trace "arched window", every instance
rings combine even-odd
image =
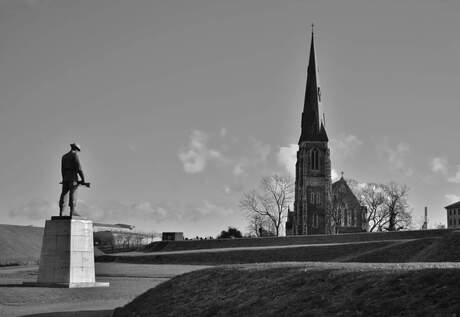
[[[318,214],[315,212],[313,215],[313,227],[317,228],[318,226]]]
[[[310,154],[310,168],[313,170],[319,170],[319,153],[317,149],[313,149]]]

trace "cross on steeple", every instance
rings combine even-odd
[[[344,173],[345,172],[341,171],[341,178],[343,178]]]

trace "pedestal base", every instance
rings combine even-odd
[[[49,283],[27,282],[23,282],[22,286],[23,284],[24,286],[37,287],[44,287],[65,288],[83,288],[102,287],[109,287],[111,283],[107,282],[103,282],[85,283]]]
[[[96,287],[100,286],[107,287],[109,283],[95,282],[94,254],[93,241],[93,225],[91,220],[80,218],[73,218],[66,216],[62,217],[52,217],[52,219],[46,221],[41,252],[39,271],[37,283],[30,283],[36,286],[65,287],[71,288],[78,287]]]

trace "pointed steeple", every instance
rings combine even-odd
[[[323,141],[328,142],[328,137],[326,131],[325,126],[323,122],[321,122],[321,125],[318,139],[319,141]]]
[[[318,78],[314,43],[314,35],[313,24],[312,26],[310,53],[307,71],[307,77],[305,94],[304,107],[302,115],[302,129],[299,144],[304,141],[321,141],[320,131],[324,129],[324,135],[325,131],[324,126],[320,125],[319,106],[321,102],[321,93]]]

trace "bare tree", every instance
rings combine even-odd
[[[408,191],[408,187],[405,185],[400,185],[393,182],[385,186],[386,201],[385,202],[388,214],[388,218],[387,222],[388,226],[385,230],[392,231],[396,231],[407,228],[410,224],[412,219],[410,214],[407,210],[408,206],[407,199]]]
[[[276,236],[279,236],[281,232],[282,226],[287,216],[288,207],[293,203],[293,183],[290,178],[277,175],[262,178],[259,189],[257,190],[253,190],[243,193],[240,203],[240,208],[247,213],[250,218],[254,220],[253,215],[257,215],[261,217],[260,219],[267,221],[273,226]]]
[[[272,226],[269,220],[265,217],[257,213],[248,213],[247,216],[248,221],[248,225],[247,229],[249,230],[249,234],[253,236],[260,237],[261,233],[270,231]]]
[[[402,185],[392,182],[388,184],[368,183],[359,183],[355,180],[347,181],[347,182],[362,206],[366,207],[367,211],[365,218],[367,225],[367,232],[388,230],[389,231],[395,231],[408,228],[411,223],[411,216],[408,210],[407,198],[408,192],[408,186]]]
[[[385,204],[385,186],[381,184],[373,183],[368,183],[361,187],[360,195],[358,199],[362,205],[366,207],[367,211],[365,219],[367,226],[369,232],[376,231],[382,231],[383,224],[388,214]]]
[[[342,222],[343,218],[344,210],[346,209],[345,198],[343,192],[339,191],[337,194],[332,197],[332,202],[331,207],[326,209],[327,216],[329,220],[328,229],[329,234],[339,234],[339,227]]]

